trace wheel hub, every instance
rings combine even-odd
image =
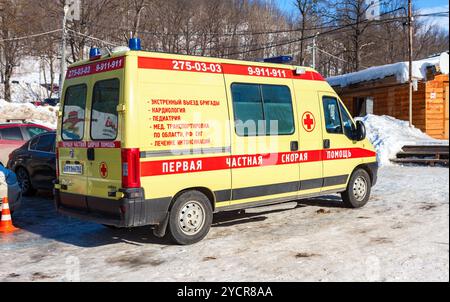
[[[200,232],[205,223],[205,210],[199,202],[195,201],[191,201],[187,203],[181,210],[179,216],[179,226],[182,232],[189,236],[195,235]]]
[[[358,177],[355,181],[354,183],[353,190],[354,197],[359,201],[363,201],[366,196],[367,192],[367,184],[366,180],[362,177]]]

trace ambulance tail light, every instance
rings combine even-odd
[[[131,188],[141,188],[140,173],[140,149],[122,149],[122,188],[126,189]]]

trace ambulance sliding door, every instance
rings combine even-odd
[[[301,181],[300,196],[317,193],[321,191],[323,183],[323,170],[321,158],[322,144],[322,134],[320,102],[317,96],[317,91],[310,88],[314,87],[310,81],[300,80],[294,80],[294,85],[297,98],[297,103],[299,127],[299,147],[301,154],[307,154],[300,163],[300,177]]]
[[[291,156],[296,154],[298,147],[298,126],[294,123],[297,112],[295,104],[295,97],[292,82],[285,79],[242,76],[226,74],[225,78],[229,99],[229,107],[231,122],[232,157],[230,163],[232,170],[232,199],[231,206],[273,199],[282,199],[297,196],[299,187],[299,166]]]

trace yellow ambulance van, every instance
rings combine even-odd
[[[366,137],[364,124],[353,120],[338,96],[319,73],[309,68],[273,63],[242,61],[147,52],[130,42],[131,47],[102,54],[96,49],[92,49],[90,60],[77,63],[69,67],[63,89],[57,136],[57,179],[55,183],[55,202],[59,213],[121,228],[154,226],[154,234],[161,237],[167,234],[178,244],[192,244],[204,239],[210,229],[214,213],[237,210],[331,194],[340,193],[345,206],[352,208],[362,207],[369,201],[372,186],[376,184],[378,167],[375,150]]]

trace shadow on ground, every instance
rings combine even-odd
[[[171,245],[170,240],[157,238],[152,233],[151,227],[145,227],[130,229],[113,229],[101,225],[59,215],[56,213],[51,194],[40,191],[36,197],[24,197],[21,208],[13,215],[14,225],[22,230],[16,233],[0,238],[1,244],[0,249],[12,249],[50,243],[54,241],[87,248],[121,243],[125,243],[138,246],[147,244],[166,245]],[[267,215],[279,212],[292,211],[298,208],[315,207],[342,208],[342,200],[336,196],[327,196],[325,197],[296,201],[296,206],[286,209],[265,207],[260,210],[248,212],[242,211],[219,213],[214,216],[213,228],[231,227],[235,225],[259,222],[268,219]]]

